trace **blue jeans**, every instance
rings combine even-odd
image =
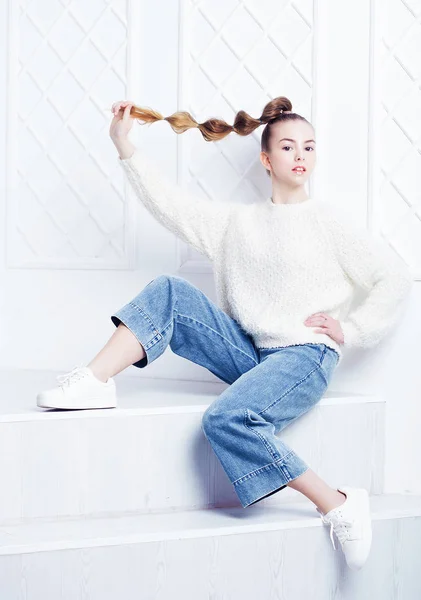
[[[199,289],[186,280],[177,276],[161,275],[153,280],[132,300],[110,317],[116,327],[122,321],[144,347],[145,357],[133,365],[142,369],[162,354],[169,345],[173,352],[204,367],[230,386],[219,395],[205,411],[202,421],[202,429],[233,486],[244,508],[286,487],[289,482],[304,473],[309,467],[296,453],[276,436],[282,429],[313,407],[323,396],[339,359],[338,352],[324,344],[308,343],[283,347],[259,348],[254,345],[252,338],[238,323],[215,304]]]

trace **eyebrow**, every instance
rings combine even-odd
[[[285,140],[295,142],[296,140],[289,138],[282,138],[282,139],[278,141],[281,141]],[[307,140],[303,143],[307,143],[312,142],[316,143],[315,140],[311,139],[309,140]]]

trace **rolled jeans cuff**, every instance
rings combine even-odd
[[[286,487],[289,482],[301,475],[308,470],[309,466],[292,450],[287,455],[248,474],[233,482],[234,487],[242,505],[244,508]]]
[[[166,344],[163,336],[155,326],[149,315],[143,311],[140,307],[130,302],[123,307],[110,317],[116,328],[122,322],[135,336],[142,345],[146,356],[132,365],[139,368],[146,367],[148,364],[160,356],[165,350]]]

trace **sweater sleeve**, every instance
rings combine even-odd
[[[157,165],[136,148],[132,156],[126,159],[118,159],[137,197],[158,222],[211,260],[222,238],[229,221],[230,214],[237,205],[232,202],[211,201],[196,196],[176,183],[169,181],[164,172],[159,169]]]
[[[413,283],[412,275],[404,262],[384,241],[372,236],[368,230],[352,223],[350,218],[335,207],[326,220],[328,232],[341,267],[352,282],[367,291],[366,299],[361,303],[340,322],[344,335],[344,347],[373,347],[386,335],[399,318],[400,311]]]

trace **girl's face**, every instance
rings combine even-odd
[[[277,179],[293,187],[301,186],[308,180],[316,164],[316,149],[315,136],[313,128],[310,124],[305,121],[299,120],[291,121],[278,122],[272,126],[270,145],[270,152],[260,152],[260,159],[265,168],[270,169],[272,181]],[[306,170],[300,171],[292,170],[297,166],[303,166]]]

